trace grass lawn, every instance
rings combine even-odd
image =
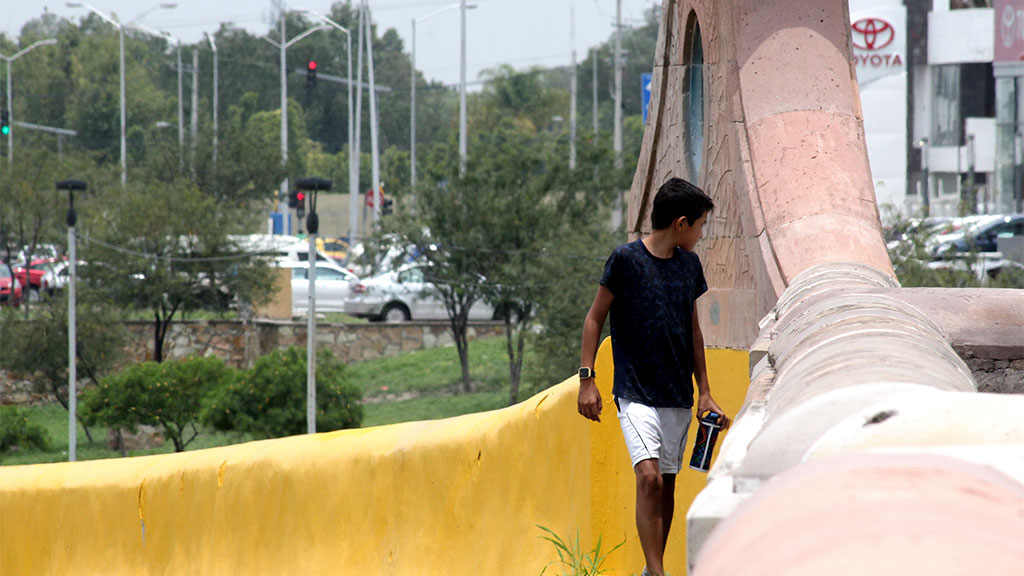
[[[507,405],[509,372],[504,336],[469,342],[470,374],[476,389],[474,393],[461,393],[461,368],[455,346],[420,351],[348,365],[348,377],[361,387],[368,402],[364,406],[363,427],[368,427],[410,421],[439,419],[470,413],[501,408]],[[59,404],[29,407],[32,421],[47,429],[53,448],[46,452],[24,452],[0,454],[0,465],[15,465],[66,461],[68,444],[67,424],[68,414]],[[90,443],[79,424],[77,456],[79,461],[119,457],[120,453],[106,449],[107,430],[104,426],[90,429],[96,442]],[[191,450],[227,445],[252,440],[248,437],[200,429],[200,434],[186,449]],[[173,452],[173,444],[167,441],[162,448],[145,451],[130,451],[131,456]],[[538,386],[524,380],[520,387],[520,400],[528,397]],[[523,370],[535,357],[528,346]]]

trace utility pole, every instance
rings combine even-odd
[[[621,40],[621,0],[616,0],[615,48],[614,59],[614,116],[613,137],[614,165],[617,174],[623,166],[622,153],[623,149],[622,134],[622,71]],[[623,220],[622,192],[616,189],[616,196],[613,207],[612,223],[613,229],[618,229]]]
[[[415,206],[417,180],[416,157],[416,63],[415,55],[416,41],[416,20],[414,17],[411,21],[412,30],[411,43],[411,59],[410,98],[410,182],[413,200]]]
[[[207,37],[213,53],[213,101],[212,105],[213,137],[213,148],[212,155],[214,172],[216,171],[218,151],[218,89],[219,85],[218,62],[218,52],[213,35],[207,33]]]
[[[576,166],[576,138],[577,116],[577,69],[575,39],[575,1],[570,0],[570,32],[571,54],[570,97],[570,102],[569,169],[574,170]]]
[[[280,9],[279,15],[280,37],[280,114],[281,118],[280,127],[281,159],[282,170],[284,174],[278,198],[278,209],[281,221],[282,233],[287,232],[287,228],[284,224],[285,220],[290,221],[287,205],[284,201],[289,192],[289,181],[287,172],[288,150],[288,122],[287,99],[287,74],[286,51],[287,47],[286,24],[286,9],[283,1],[279,3]]]
[[[372,44],[373,39],[372,30],[372,20],[370,16],[367,0],[363,0],[367,11],[367,17],[365,21],[367,45],[367,59],[369,82],[370,115],[371,135],[371,154],[372,182],[374,202],[373,208],[374,224],[378,223],[381,211],[381,205],[383,201],[381,189],[380,177],[378,134],[377,99],[375,84]]]
[[[184,167],[184,158],[183,154],[184,146],[184,131],[183,108],[183,69],[180,39],[176,39],[177,60],[178,104],[178,129],[179,151],[179,162],[182,168]]]
[[[191,139],[190,162],[192,173],[195,174],[196,170],[196,153],[198,134],[198,82],[199,76],[198,72],[199,66],[199,53],[196,48],[193,52],[193,67],[192,74],[193,78],[190,120]]]
[[[359,29],[357,57],[356,100],[354,136],[349,152],[355,157],[355,171],[358,176],[361,162],[361,137],[362,103],[363,55],[365,37],[363,23],[363,4],[358,4],[359,20],[358,25]],[[352,232],[350,234],[350,247],[354,247],[358,238],[359,229],[357,219],[358,193],[356,199],[350,198],[350,224]],[[365,203],[363,222],[365,226]]]
[[[598,91],[598,59],[599,51],[597,47],[595,47],[593,52],[592,63],[592,91],[593,127],[593,131],[595,138],[598,134],[599,130]]]
[[[466,90],[466,0],[460,0],[461,30],[460,73],[460,90],[459,135],[460,175],[464,175],[467,156],[467,115]]]

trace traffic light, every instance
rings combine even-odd
[[[296,208],[298,205],[298,198],[299,192],[295,191],[290,191],[288,199],[288,208]]]
[[[307,65],[307,88],[315,88],[316,84],[317,62],[314,60],[310,60]]]
[[[297,202],[296,211],[297,218],[301,220],[305,215],[305,210],[306,204],[305,200],[306,196],[304,192],[300,191],[296,193]]]
[[[5,109],[0,111],[0,134],[5,136],[9,134],[11,129],[9,119],[9,112]]]

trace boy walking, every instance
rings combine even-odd
[[[729,421],[712,397],[707,376],[703,341],[695,300],[708,290],[698,256],[693,252],[714,203],[699,187],[682,179],[673,177],[656,192],[651,217],[653,231],[648,237],[617,247],[607,261],[598,291],[583,326],[578,413],[598,422],[604,406],[595,382],[593,368],[599,340],[606,316],[611,312],[611,337],[615,364],[613,398],[636,477],[636,524],[646,563],[643,575],[664,576],[663,558],[674,510],[675,479],[682,462],[693,405],[693,379],[698,383],[697,416],[709,411],[719,414],[724,428]]]

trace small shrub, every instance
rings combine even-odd
[[[49,451],[52,443],[46,430],[42,426],[29,422],[29,411],[16,406],[0,406],[0,452],[8,452],[22,450]]]
[[[305,351],[293,347],[283,351],[276,351],[257,360],[253,367],[227,386],[208,397],[203,414],[203,422],[218,430],[249,433],[258,438],[272,438],[302,434],[307,431],[306,416],[306,390],[307,372]],[[321,350],[317,357],[316,383],[317,396],[316,407],[317,432],[359,427],[362,421],[363,411],[361,403],[362,393],[358,386],[349,382],[344,365],[327,350]]]
[[[199,434],[197,426],[203,397],[212,390],[224,389],[234,377],[234,371],[224,365],[219,358],[209,357],[159,363],[149,362],[133,365],[115,374],[102,379],[98,386],[83,394],[83,411],[86,421],[103,424],[115,428],[136,429],[138,425],[162,426],[165,436],[173,442],[176,452],[182,452]]]

